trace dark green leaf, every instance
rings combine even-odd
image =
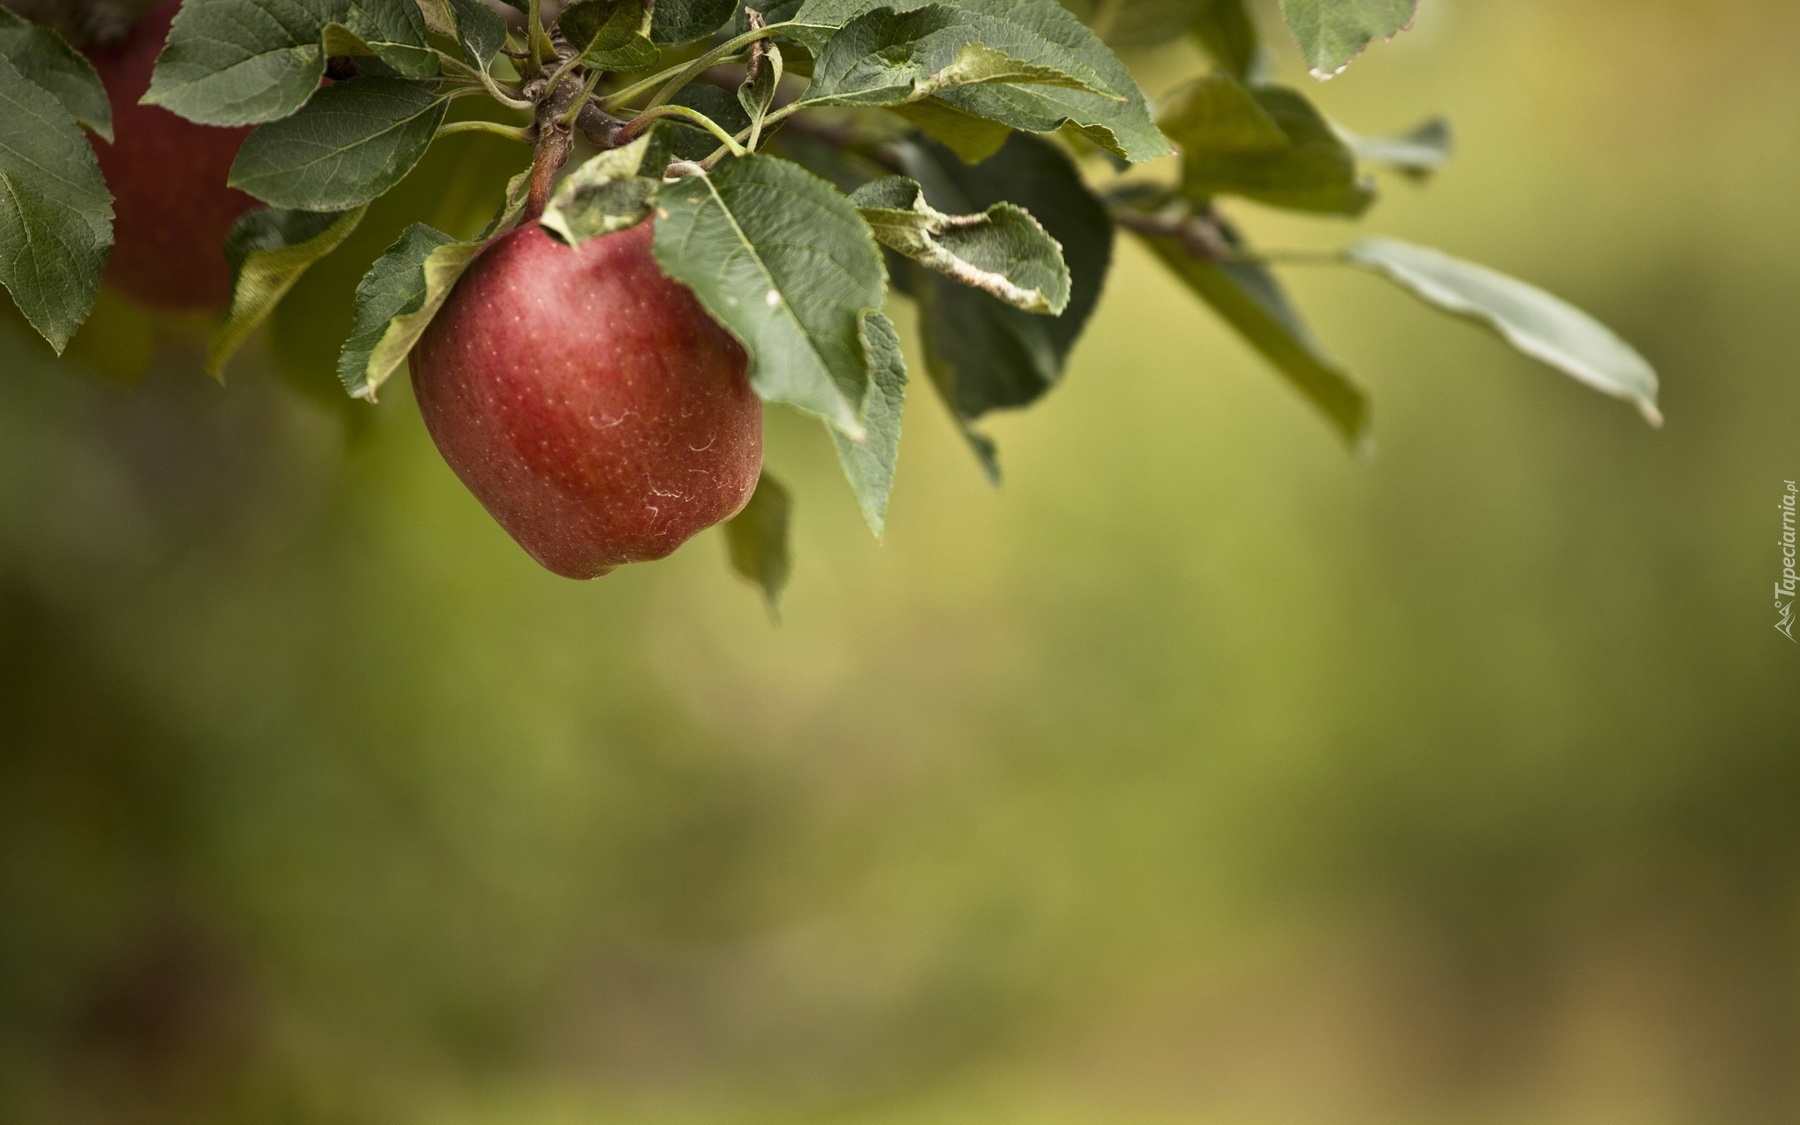
[[[852,486],[865,521],[877,537],[882,535],[896,466],[907,377],[898,336],[890,320],[881,312],[869,311],[862,320],[862,338],[871,362],[872,386],[861,418],[868,440],[858,444],[834,427],[828,427],[842,466]]]
[[[447,0],[455,22],[455,35],[468,61],[479,69],[486,69],[504,45],[507,38],[507,27],[501,16],[479,0]]]
[[[437,73],[436,57],[430,52],[423,15],[413,0],[207,0],[185,3],[177,15],[143,102],[163,106],[195,122],[218,125],[246,125],[278,120],[294,113],[318,91],[329,54],[373,54],[398,74],[421,78]]]
[[[1281,0],[1280,7],[1301,49],[1302,55],[1315,78],[1328,79],[1341,72],[1375,39],[1389,39],[1411,24],[1418,0]]]
[[[1247,87],[1222,72],[1192,82],[1176,94],[1159,118],[1162,126],[1183,148],[1183,193],[1200,205],[1216,194],[1233,194],[1285,209],[1353,216],[1363,213],[1374,200],[1374,185],[1358,174],[1354,153],[1323,116],[1300,94],[1282,87]]]
[[[1050,0],[962,0],[954,7],[999,22],[1051,44],[1097,77],[1106,94],[1053,86],[988,83],[968,85],[938,93],[938,100],[966,112],[1029,132],[1051,132],[1070,122],[1101,147],[1136,162],[1167,154],[1168,142],[1151,121],[1144,96],[1123,64],[1074,16]],[[924,0],[806,0],[795,17],[803,21],[840,27],[864,13],[882,6],[904,11],[925,7]],[[1022,55],[1026,62],[1039,61]]]
[[[1148,248],[1321,411],[1354,449],[1367,449],[1370,402],[1342,365],[1322,347],[1291,305],[1279,281],[1262,265],[1250,262],[1214,262],[1190,252],[1177,237],[1137,232]]]
[[[0,7],[0,55],[12,64],[22,76],[50,93],[74,119],[109,142],[113,139],[111,105],[105,90],[91,63],[51,29],[34,25]]]
[[[1385,138],[1361,138],[1340,130],[1358,158],[1366,162],[1391,168],[1415,180],[1425,180],[1447,164],[1453,149],[1453,133],[1449,120],[1439,117],[1427,121],[1406,134]]]
[[[1348,253],[1350,262],[1390,279],[1433,306],[1474,320],[1493,330],[1516,349],[1605,394],[1633,401],[1652,426],[1662,424],[1657,404],[1658,380],[1653,368],[1637,351],[1594,318],[1551,294],[1489,268],[1430,249],[1390,239],[1370,239],[1353,246]]]
[[[247,138],[232,167],[230,183],[273,206],[303,210],[344,210],[367,203],[398,182],[421,158],[446,113],[446,105],[430,83],[385,77],[363,77],[325,87],[295,116],[260,127]]]
[[[887,276],[872,233],[849,200],[828,183],[791,162],[763,155],[729,160],[712,173],[690,175],[661,189],[653,250],[664,272],[692,289],[706,309],[743,343],[751,358],[750,382],[764,400],[786,403],[819,415],[857,439],[863,438],[860,415],[870,382],[870,364],[858,330],[864,312],[882,307]]]
[[[0,57],[0,189],[0,279],[27,320],[60,353],[92,307],[112,234],[112,205],[92,148],[73,116],[48,91],[23,76],[10,62]]]
[[[580,0],[563,11],[558,20],[558,29],[579,53],[582,64],[597,69],[628,71],[654,66],[660,57],[659,51],[645,33],[647,20],[642,5],[636,0]]]
[[[1031,315],[978,291],[921,270],[913,274],[914,294],[919,302],[927,368],[957,419],[965,424],[995,409],[1023,407],[1038,399],[1060,379],[1065,360],[1098,300],[1111,257],[1112,223],[1103,205],[1089,191],[1069,159],[1051,143],[1016,134],[996,156],[976,166],[965,166],[944,148],[927,142],[906,144],[898,149],[906,171],[923,186],[927,200],[940,211],[968,214],[1006,201],[1025,208],[1060,245],[1070,273],[1070,297],[1060,317]]]
[[[864,185],[851,198],[882,244],[963,285],[972,286],[1026,312],[1054,315],[1062,312],[1069,301],[1070,277],[1058,244],[1028,212],[1010,202],[997,203],[976,215],[947,215],[929,206],[917,181],[895,175]]]
[[[712,33],[732,19],[738,8],[736,0],[658,0],[654,8],[650,36],[654,43],[664,46],[678,45],[702,38]]]
[[[339,355],[338,377],[352,396],[374,401],[381,385],[402,365],[460,277],[492,237],[514,225],[523,210],[531,176],[528,171],[511,180],[503,207],[478,238],[461,241],[422,223],[413,223],[372,267],[357,286],[353,328]]]
[[[208,373],[220,378],[227,362],[312,264],[339,246],[355,230],[367,206],[340,212],[311,212],[261,208],[238,219],[223,248],[234,270],[233,294],[228,318],[210,340],[206,365]]]
[[[593,238],[632,227],[651,215],[661,180],[637,174],[651,139],[646,136],[618,149],[603,151],[586,161],[559,184],[539,221],[545,229],[566,243],[577,246]]]
[[[788,489],[764,469],[748,505],[724,525],[730,563],[737,573],[759,587],[772,616],[777,614],[781,597],[789,578],[791,567],[789,540],[792,502]]]

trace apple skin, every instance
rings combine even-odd
[[[762,405],[748,383],[746,354],[734,338],[707,314],[690,291],[663,274],[652,257],[650,221],[570,249],[530,222],[495,240],[465,273],[410,354],[412,384],[424,422],[445,461],[502,527],[539,563],[562,577],[598,578],[618,565],[664,558],[693,535],[740,512],[757,486],[762,456]]]
[[[115,143],[94,140],[99,163],[115,201],[114,241],[104,277],[117,290],[145,306],[172,311],[223,309],[230,301],[233,275],[220,247],[238,217],[257,204],[250,196],[226,186],[230,168],[250,128],[224,128],[194,124],[160,107],[139,105],[181,0],[169,0],[148,12],[119,44],[87,52],[111,98]]]

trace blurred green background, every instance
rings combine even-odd
[[[77,356],[153,348],[151,371],[129,390],[0,330],[0,1119],[7,1122],[544,1125],[746,1122],[1342,1125],[1346,1123],[1792,1122],[1800,1090],[1800,653],[1771,629],[1781,482],[1800,476],[1800,385],[1793,362],[1800,181],[1800,8],[1783,0],[1425,1],[1417,28],[1316,92],[1335,117],[1368,134],[1451,113],[1463,149],[1429,190],[1391,181],[1369,227],[1492,263],[1573,299],[1633,339],[1663,372],[1665,431],[1361,275],[1288,271],[1315,327],[1376,391],[1378,459],[1355,463],[1319,419],[1129,242],[1065,384],[1035,411],[995,422],[1009,479],[994,493],[921,383],[915,386],[886,544],[870,541],[818,427],[772,411],[769,461],[798,491],[797,570],[778,629],[705,534],[668,562],[577,585],[542,572],[489,520],[436,456],[400,383],[378,409],[340,402],[323,365],[243,363],[223,391],[197,373],[198,339],[108,309]],[[317,296],[360,272],[328,262],[276,327],[289,353],[334,350],[346,311]],[[477,211],[497,153],[472,140],[418,174],[439,209]],[[1235,207],[1264,245],[1335,245],[1353,229]],[[1178,46],[1134,60],[1154,96],[1197,63]]]

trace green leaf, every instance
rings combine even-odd
[[[563,11],[558,20],[558,28],[579,54],[581,63],[592,68],[619,71],[638,70],[654,66],[660,58],[659,50],[646,34],[648,21],[642,5],[636,0],[579,0]]]
[[[760,138],[763,121],[772,107],[784,72],[784,60],[778,45],[768,41],[762,49],[760,59],[748,71],[737,92],[739,104],[753,124],[749,147],[754,148]]]
[[[993,477],[995,473],[992,443],[968,430],[968,423],[993,410],[1022,407],[1035,401],[1059,381],[1068,355],[1096,304],[1111,260],[1112,223],[1103,204],[1088,190],[1075,166],[1056,146],[1031,136],[1013,135],[998,154],[977,166],[964,165],[942,146],[916,141],[895,147],[905,171],[921,184],[932,207],[953,214],[977,213],[1004,201],[1026,209],[1060,245],[1070,274],[1070,293],[1064,312],[1054,317],[1030,314],[934,273],[916,269],[909,278],[919,309],[926,364],[933,381]]]
[[[1362,241],[1348,250],[1349,262],[1390,279],[1437,308],[1473,319],[1496,332],[1516,349],[1601,392],[1633,402],[1652,425],[1662,424],[1657,404],[1658,379],[1651,365],[1625,341],[1586,313],[1533,286],[1480,265],[1397,240],[1379,238]]]
[[[887,275],[873,235],[850,201],[832,185],[791,162],[765,155],[731,159],[709,174],[694,174],[662,187],[653,250],[664,272],[692,289],[706,309],[747,348],[752,386],[766,401],[787,403],[825,418],[854,438],[862,439],[861,409],[869,388],[870,366],[859,331],[862,313],[882,307]]]
[[[1326,416],[1349,444],[1360,452],[1367,450],[1370,411],[1367,395],[1333,356],[1318,342],[1292,306],[1281,284],[1263,265],[1250,262],[1215,262],[1189,252],[1178,237],[1134,232],[1157,257]],[[1228,230],[1224,237],[1236,246]]]
[[[730,20],[738,9],[737,0],[658,0],[653,11],[650,37],[655,44],[663,46],[679,45],[708,36]]]
[[[959,283],[987,292],[1005,303],[1032,313],[1055,315],[1063,311],[1069,300],[1070,276],[1059,245],[1027,211],[1009,202],[998,203],[975,215],[945,215],[929,205],[918,182],[895,175],[869,183],[851,197],[880,243]]]
[[[960,0],[954,8],[1009,26],[1019,37],[1013,45],[986,43],[1023,61],[1069,72],[1064,63],[1079,64],[1099,80],[1093,84],[1107,93],[1038,84],[1028,86],[999,82],[964,85],[937,93],[938,100],[968,113],[1030,132],[1052,132],[1070,122],[1100,146],[1132,162],[1152,159],[1170,152],[1168,142],[1151,121],[1145,98],[1123,63],[1079,20],[1051,0]],[[924,0],[806,0],[795,17],[805,22],[840,27],[864,13],[882,7],[908,11],[927,6]],[[1036,58],[1020,44],[1045,41],[1058,51],[1053,57]],[[1085,73],[1071,75],[1085,82]]]
[[[381,385],[402,365],[460,277],[493,237],[514,225],[524,208],[531,175],[527,170],[508,184],[506,202],[485,231],[475,239],[462,241],[422,223],[413,223],[372,267],[357,286],[353,328],[339,355],[338,376],[351,396],[374,402]]]
[[[295,116],[260,127],[247,138],[232,167],[230,183],[273,206],[301,210],[345,210],[373,200],[399,181],[420,159],[443,120],[447,106],[430,83],[405,79],[365,76],[324,88]]]
[[[652,172],[661,172],[672,158],[700,162],[719,147],[719,140],[709,132],[675,118],[667,118],[655,123],[651,148],[645,159]],[[736,96],[720,88],[709,84],[695,84],[681,89],[670,101],[699,111],[733,136],[750,126],[750,120]]]
[[[1012,131],[1007,126],[967,112],[935,99],[928,99],[919,102],[889,107],[890,111],[912,123],[949,148],[967,164],[979,163],[996,153],[1005,143]]]
[[[437,73],[437,61],[427,41],[423,14],[412,0],[198,0],[184,4],[178,13],[143,100],[203,124],[232,126],[280,120],[299,110],[319,89],[329,54],[373,54],[400,75],[423,78]]]
[[[25,78],[51,94],[74,119],[110,143],[113,139],[111,105],[105,90],[91,63],[53,30],[30,23],[0,7],[0,58],[5,58]]]
[[[1225,73],[1216,73],[1193,82],[1176,93],[1158,120],[1183,149],[1183,194],[1200,205],[1215,195],[1233,194],[1289,210],[1356,216],[1364,212],[1376,197],[1373,184],[1358,174],[1355,154],[1317,109],[1299,93],[1282,87],[1247,87]]]
[[[882,313],[869,310],[862,319],[862,339],[871,360],[872,387],[865,405],[862,421],[868,439],[860,444],[833,427],[828,427],[841,464],[857,498],[860,509],[870,529],[878,538],[882,535],[896,466],[907,377],[898,336],[891,321]]]
[[[817,54],[812,82],[802,99],[804,104],[885,106],[912,102],[965,87],[1000,82],[1064,87],[1115,97],[1093,70],[1073,54],[1024,27],[943,4],[932,4],[900,12],[884,7],[862,13],[831,36]]]
[[[1191,26],[1192,33],[1218,66],[1242,81],[1253,82],[1258,78],[1266,62],[1254,21],[1244,0],[1203,0],[1200,11]]]
[[[486,70],[507,40],[507,27],[501,16],[479,0],[448,0],[449,9],[454,17],[455,36],[467,60],[477,68]]]
[[[599,152],[571,173],[558,185],[539,221],[546,230],[571,246],[577,246],[602,235],[626,229],[651,216],[661,181],[638,174],[651,139],[646,135],[621,148]]]
[[[338,247],[354,231],[368,208],[364,206],[341,212],[313,212],[267,209],[250,212],[238,220],[223,246],[234,271],[233,295],[227,321],[212,336],[204,369],[218,379],[229,360],[312,264]]]
[[[729,561],[736,572],[760,588],[772,616],[778,614],[780,599],[789,579],[791,564],[789,540],[792,503],[790,491],[765,469],[753,494],[744,508],[724,525]]]
[[[1414,180],[1426,180],[1448,163],[1454,147],[1452,126],[1446,118],[1438,117],[1427,121],[1406,134],[1385,138],[1360,138],[1339,127],[1339,132],[1358,158],[1366,162],[1391,168]]]
[[[28,79],[5,58],[0,58],[0,279],[29,323],[60,353],[93,306],[112,233],[112,205],[93,151],[76,120],[51,93]]]
[[[1390,39],[1410,25],[1415,13],[1417,0],[1280,0],[1280,7],[1312,74],[1322,81],[1342,72],[1374,39]]]

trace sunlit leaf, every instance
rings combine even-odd
[[[239,219],[225,243],[224,252],[234,271],[233,294],[227,320],[215,333],[209,345],[205,367],[208,373],[219,378],[227,362],[256,328],[262,324],[310,266],[343,243],[355,229],[366,211],[366,205],[343,212],[313,212],[267,209],[253,211]]]

